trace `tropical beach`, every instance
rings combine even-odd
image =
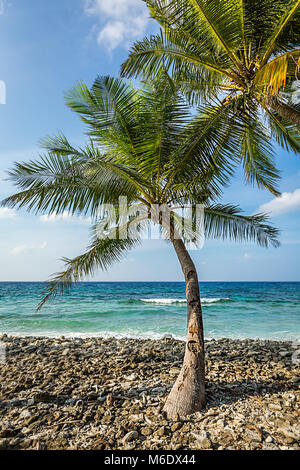
[[[184,337],[185,300],[184,295],[184,283],[89,283],[76,288],[63,301],[50,304],[42,316],[32,313],[42,286],[34,283],[0,285],[0,306],[1,328],[11,333],[0,335],[1,344],[5,346],[6,361],[0,368],[0,449],[97,450],[224,450],[299,450],[299,349],[299,313],[297,309],[300,292],[299,283],[203,283],[203,292],[207,297],[202,299],[205,326],[206,378],[207,405],[205,409],[188,417],[169,420],[162,411],[163,405],[182,364],[185,343],[172,337]],[[276,315],[276,308],[283,313],[281,318]],[[230,339],[244,335],[245,339]],[[165,297],[152,298],[158,294]],[[228,339],[221,336],[226,332]]]
[[[30,0],[26,3],[0,1],[1,49],[4,76],[0,83],[3,138],[0,166],[0,451],[73,451],[96,450],[112,457],[113,451],[150,452],[169,451],[182,458],[186,450],[194,452],[193,459],[204,451],[267,451],[300,450],[299,402],[300,380],[299,176],[300,132],[300,0],[268,0],[110,0],[63,0],[45,5]]]

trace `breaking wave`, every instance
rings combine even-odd
[[[157,298],[153,299],[149,298],[151,299],[139,299],[143,302],[148,303],[153,303],[163,305],[186,303],[186,299],[162,298]],[[204,304],[213,304],[213,303],[229,301],[231,299],[229,298],[202,298],[201,301]]]

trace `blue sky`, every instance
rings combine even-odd
[[[115,75],[119,73],[120,65],[127,55],[128,48],[132,42],[157,29],[156,23],[147,19],[147,12],[142,1],[138,0],[33,0],[0,0],[0,78],[6,85],[6,105],[0,104],[1,133],[0,146],[0,199],[13,192],[13,188],[3,180],[6,171],[14,161],[29,160],[38,156],[40,139],[62,130],[74,144],[82,143],[84,138],[81,122],[64,106],[64,94],[77,80],[83,80],[90,86],[97,75]],[[300,199],[300,158],[277,149],[277,163],[282,173],[281,190],[284,194],[277,201],[268,193],[245,185],[241,173],[234,178],[230,187],[225,190],[224,201],[240,205],[246,213],[253,214],[259,207],[272,212],[272,222],[280,228],[282,245],[279,249],[263,249],[250,244],[234,244],[218,241],[206,241],[202,250],[192,252],[201,280],[300,281],[299,261],[300,257],[300,225],[299,221]],[[44,280],[61,267],[60,258],[64,256],[72,257],[82,252],[88,243],[89,224],[81,219],[75,220],[67,216],[60,220],[45,220],[41,215],[35,216],[24,211],[17,212],[1,208],[0,213],[0,281],[32,281]],[[172,281],[183,280],[175,254],[163,241],[146,241],[141,248],[132,252],[125,261],[113,267],[109,273],[98,272],[94,280]]]

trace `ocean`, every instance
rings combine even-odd
[[[21,283],[5,282],[0,284],[0,333],[18,336],[78,337],[103,336],[161,339],[167,334],[179,339],[185,339],[186,320],[185,284],[180,282],[124,282],[93,282],[76,285],[70,293],[62,296],[45,305],[41,312],[35,314],[35,310],[41,298],[45,283]],[[235,339],[254,338],[300,341],[300,282],[204,282],[200,284],[203,309],[205,336],[208,339],[230,338]]]

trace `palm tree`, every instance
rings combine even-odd
[[[220,204],[217,199],[232,173],[232,167],[238,163],[238,148],[235,149],[232,134],[227,132],[229,125],[226,120],[218,127],[210,128],[210,114],[191,116],[183,99],[172,89],[172,83],[166,75],[161,81],[143,84],[142,89],[135,89],[124,80],[106,77],[98,78],[90,90],[83,84],[76,85],[67,96],[68,105],[79,115],[88,128],[89,143],[83,148],[74,148],[63,134],[47,139],[42,143],[46,152],[39,160],[26,163],[16,163],[9,176],[21,191],[3,201],[3,205],[19,208],[26,206],[31,211],[53,214],[60,214],[67,210],[72,214],[89,214],[94,220],[91,243],[86,252],[74,259],[64,259],[65,269],[50,281],[39,309],[51,297],[68,289],[72,283],[83,279],[97,268],[106,269],[139,243],[143,232],[148,229],[150,213],[154,214],[152,221],[160,227],[165,238],[174,247],[185,278],[187,305],[187,340],[183,368],[165,404],[165,410],[170,417],[185,416],[205,407],[205,378],[204,341],[199,284],[195,265],[186,247],[187,241],[199,246],[201,238],[196,210],[189,219],[181,210],[183,206],[201,207],[204,212],[203,231],[207,237],[255,242],[264,247],[278,245],[276,229],[265,223],[267,217],[262,214],[243,216],[237,206]],[[130,218],[121,207],[120,198],[126,198],[131,207]],[[168,215],[169,225],[161,212]]]
[[[162,69],[169,71],[176,85],[193,104],[217,98],[228,110],[228,117],[243,113],[245,120],[245,139],[241,147],[241,152],[250,154],[258,149],[252,134],[253,127],[268,128],[271,137],[277,140],[278,145],[295,152],[300,152],[300,106],[294,103],[287,92],[295,81],[300,67],[300,0],[145,0],[150,10],[150,14],[161,26],[160,33],[138,42],[131,49],[129,57],[122,66],[122,75],[127,77],[140,76],[157,76]]]

